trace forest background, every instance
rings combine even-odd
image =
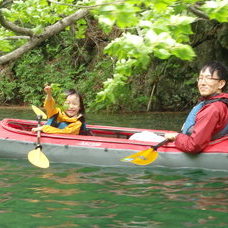
[[[85,0],[81,1],[71,0],[0,0],[0,105],[28,105],[32,104],[41,106],[44,98],[43,87],[45,83],[58,83],[64,88],[77,88],[83,96],[86,107],[92,111],[100,110],[120,112],[147,111],[186,111],[196,103],[198,96],[196,85],[196,80],[200,67],[207,62],[213,60],[219,60],[228,66],[228,0],[201,1],[189,0],[98,0]]]

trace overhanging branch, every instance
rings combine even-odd
[[[209,17],[197,8],[197,6],[190,6],[188,9],[194,14],[199,17],[204,19],[209,20]]]
[[[76,8],[83,8],[90,9],[95,8],[100,6],[111,5],[115,5],[124,4],[124,0],[117,1],[104,3],[93,5],[88,5],[88,6],[77,4],[79,5],[70,4],[59,2],[53,0],[49,0],[47,1],[54,4],[63,5],[70,6]]]
[[[14,40],[25,39],[29,39],[32,37],[28,36],[8,36],[10,37],[6,37],[0,38],[0,40]]]
[[[59,21],[54,24],[47,27],[45,29],[43,33],[36,37],[35,36],[30,39],[27,43],[13,51],[5,55],[0,57],[0,64],[4,64],[8,62],[16,59],[23,55],[25,53],[37,46],[45,40],[57,34],[72,24],[76,21],[84,17],[88,14],[89,11],[85,9],[80,9],[82,10],[79,10],[73,14]]]
[[[0,8],[4,8],[8,5],[12,4],[13,2],[13,0],[3,0],[0,4]]]
[[[20,34],[24,35],[33,36],[34,34],[31,29],[25,28],[18,26],[11,22],[5,20],[4,15],[3,17],[2,13],[0,9],[0,24],[7,29],[12,31],[16,33],[16,34]]]

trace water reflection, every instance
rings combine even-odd
[[[7,107],[0,107],[0,120],[4,118],[10,118],[27,119],[34,119],[36,118],[31,108],[27,107],[19,107],[15,108]]]
[[[20,211],[31,219],[31,224],[42,224],[42,227],[64,227],[67,223],[73,226],[86,227],[138,227],[143,226],[148,227],[152,226],[165,227],[171,223],[175,227],[184,227],[200,225],[200,224],[217,226],[219,224],[226,224],[226,217],[228,210],[227,192],[228,188],[228,181],[222,172],[220,177],[209,173],[195,171],[192,177],[192,171],[181,172],[181,170],[157,169],[150,171],[143,169],[125,169],[92,167],[66,166],[55,164],[48,170],[44,170],[32,167],[25,161],[0,161],[1,172],[0,177],[1,183],[0,193],[2,197],[1,202],[1,215],[10,216]],[[20,221],[25,222],[24,216],[19,215]]]

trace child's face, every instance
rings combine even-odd
[[[65,102],[66,108],[65,113],[70,117],[77,117],[80,107],[80,101],[78,96],[74,94],[68,96]]]

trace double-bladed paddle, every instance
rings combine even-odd
[[[161,146],[165,144],[170,140],[166,139],[156,145],[152,146],[149,149],[141,151],[126,157],[120,160],[124,162],[130,162],[139,165],[147,165],[153,162],[157,159],[158,155],[158,152],[156,150]]]
[[[30,162],[32,164],[38,167],[43,168],[48,168],[49,166],[49,161],[48,159],[42,151],[41,152],[42,147],[40,143],[41,134],[41,130],[38,130],[37,133],[37,141],[35,149],[29,152],[28,155],[28,159]],[[38,128],[41,126],[41,122],[42,118],[47,118],[45,113],[35,106],[32,106],[33,111],[36,113],[38,122],[37,126]]]

